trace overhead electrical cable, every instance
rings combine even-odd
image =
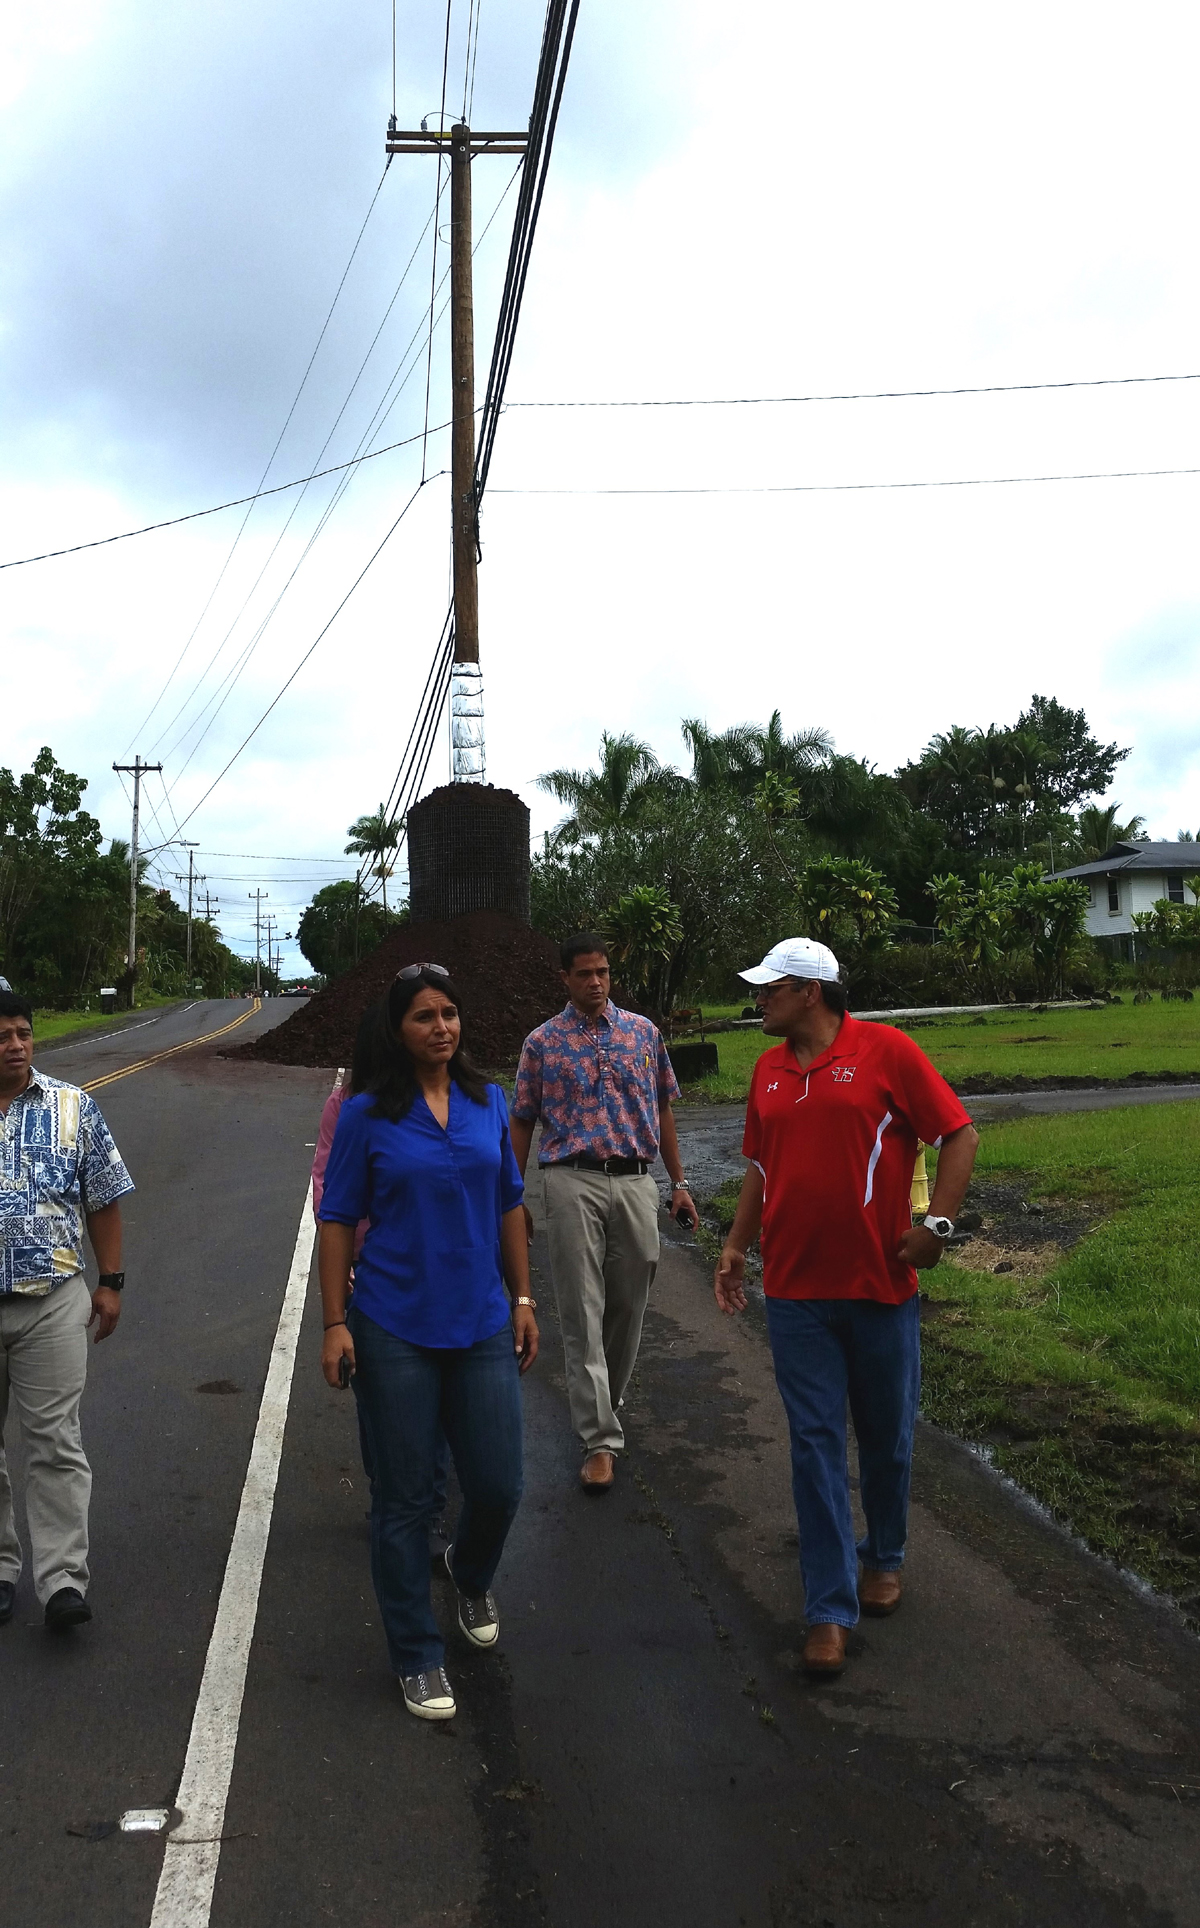
[[[216,708],[193,745],[183,766],[171,781],[176,786],[197,753],[235,687],[288,589],[353,478],[355,471],[351,465],[343,475],[291,572],[257,629],[197,715],[182,733],[173,749],[181,744],[215,703]],[[423,321],[414,332],[383,397],[360,439],[357,454],[372,436],[380,431],[419,364],[415,359],[389,401],[387,397],[424,330]],[[477,252],[496,218],[519,170],[514,170],[476,242],[472,253]],[[448,305],[448,299],[437,313],[436,324],[440,324]],[[438,293],[450,274],[448,269],[439,285]],[[446,471],[440,471],[426,481],[437,480]]]
[[[837,392],[788,395],[703,398],[674,398],[507,401],[506,409],[614,409],[759,406],[972,396],[1200,381],[1200,372],[1192,373],[1145,375],[1116,378],[1084,378],[1071,380],[890,391]]]
[[[578,0],[549,0],[537,73],[523,171],[479,433],[474,480],[476,506],[483,500],[511,362],[534,237],[545,185],[579,7]]]
[[[465,105],[464,118],[469,125],[473,111],[473,104],[482,0],[475,0],[475,11],[474,40],[469,52],[469,87]]]
[[[250,499],[246,515],[235,537],[199,618],[150,710],[129,740],[130,745],[140,736],[156,710],[189,648],[218,589],[252,513],[255,500],[264,492],[264,485],[305,388],[381,191],[387,170],[386,165],[371,200],[306,367],[255,493]]]
[[[1198,475],[1200,467],[1061,473],[1037,475],[785,485],[719,486],[636,486],[607,488],[541,487],[496,489],[495,494],[530,496],[684,496],[787,495],[791,494],[965,488],[1115,479],[1128,479]]]
[[[208,799],[243,753],[323,640],[406,516],[427,483],[423,482],[417,485],[398,515],[330,617],[300,658],[280,688],[205,792],[180,821],[181,830]]]
[[[309,483],[305,482],[302,487],[240,607],[192,688],[166,727],[167,732],[173,728],[196,695],[223,652],[265,576],[307,494]],[[324,456],[349,405],[413,264],[432,219],[431,214],[420,234],[382,319],[316,458],[318,465]],[[255,647],[285,593],[353,478],[353,466],[347,463],[340,471],[340,480],[301,556],[262,624],[254,640]],[[355,458],[359,456],[370,432],[370,424],[355,449]],[[185,737],[193,723],[183,731]]]
[[[629,400],[504,400],[503,412],[519,409],[616,409],[793,405],[899,399],[919,399],[1190,382],[1200,380],[1200,372],[1111,378],[1094,378],[1064,381],[931,389],[713,398],[677,398]],[[281,493],[403,448],[422,439],[423,430],[411,437],[278,485],[165,520],[71,546],[0,563],[0,570],[35,564],[166,529]],[[447,421],[430,429],[431,435],[453,425]]]

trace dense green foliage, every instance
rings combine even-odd
[[[59,767],[51,749],[45,746],[23,776],[0,768],[0,972],[40,1006],[63,1008],[95,995],[102,984],[117,984],[128,997],[130,979],[126,964],[130,885],[128,845],[116,840],[104,851],[99,822],[80,806],[88,781]],[[186,983],[186,915],[167,893],[146,884],[144,862],[139,863],[138,983],[148,991],[184,994]],[[217,927],[194,920],[192,984],[211,997],[242,989],[253,981],[253,969],[221,943]]]
[[[687,774],[660,764],[650,746],[630,734],[603,734],[596,770],[550,770],[538,782],[569,810],[533,863],[533,923],[553,936],[588,925],[619,932],[641,893],[655,893],[679,930],[673,946],[629,965],[627,986],[665,1014],[681,996],[728,997],[736,968],[783,934],[807,933],[832,944],[859,1004],[1052,995],[1087,981],[1094,962],[1082,936],[1086,895],[1076,884],[1047,882],[1043,871],[1081,858],[1096,841],[1138,834],[1142,825],[1086,801],[1107,787],[1126,750],[1093,737],[1084,712],[1036,695],[1014,725],[951,729],[933,738],[918,761],[889,776],[852,757],[837,755],[827,732],[813,726],[789,737],[777,710],[766,725],[745,724],[714,734],[696,717],[680,724],[693,765]]]
[[[329,979],[338,976],[376,948],[388,931],[407,921],[407,910],[399,913],[384,910],[381,904],[364,901],[360,887],[352,880],[340,880],[319,890],[303,913],[296,932],[302,951],[315,970]]]

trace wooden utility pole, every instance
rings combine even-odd
[[[188,840],[183,840],[184,845],[188,850],[188,861],[189,867],[186,878],[180,873],[176,873],[176,881],[182,883],[186,880],[188,887],[185,980],[186,987],[190,992],[192,973],[193,892],[195,879],[194,870],[194,848],[199,847]],[[207,880],[202,876],[198,881],[203,883]]]
[[[136,1007],[137,939],[137,901],[140,801],[140,782],[143,775],[150,771],[161,773],[162,763],[151,765],[144,763],[136,753],[134,766],[112,765],[114,772],[133,774],[134,786],[130,856],[130,906],[128,948],[129,1002],[130,1010]]]
[[[456,781],[482,781],[484,770],[478,604],[478,521],[475,482],[475,442],[471,160],[480,153],[525,155],[529,141],[525,132],[477,133],[465,123],[455,123],[448,132],[388,130],[386,154],[441,154],[450,148],[451,216],[452,517],[454,618],[454,671],[451,694],[453,773]]]
[[[247,893],[255,902],[256,969],[255,984],[256,995],[261,991],[261,903],[264,898],[269,898],[269,893],[256,889],[255,893]]]
[[[451,328],[452,418],[453,570],[455,621],[455,663],[479,663],[477,558],[478,531],[474,481],[475,450],[471,158],[470,128],[458,123],[451,130]]]

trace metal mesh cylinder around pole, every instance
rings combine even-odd
[[[408,811],[407,824],[411,917],[415,922],[442,921],[476,910],[496,910],[528,924],[530,915],[529,809],[514,792],[469,780],[443,786],[423,798]]]
[[[485,760],[482,675],[478,662],[459,662],[454,664],[451,685],[451,725],[452,773],[454,782],[482,784],[485,779]]]

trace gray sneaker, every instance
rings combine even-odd
[[[458,1588],[453,1576],[452,1563],[453,1547],[448,1547],[445,1554],[446,1571],[455,1585],[459,1627],[470,1642],[478,1648],[490,1648],[497,1642],[499,1633],[499,1617],[494,1598],[490,1590],[478,1597],[472,1597]]]
[[[456,1704],[446,1672],[442,1667],[401,1678],[406,1708],[416,1717],[426,1720],[449,1720],[456,1714]]]

